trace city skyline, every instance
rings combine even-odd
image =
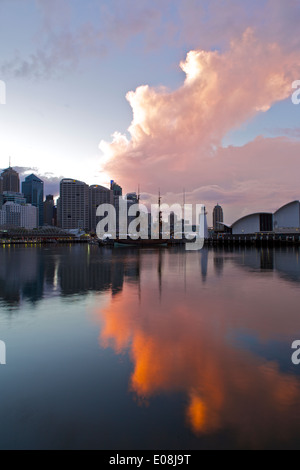
[[[45,181],[46,192],[57,195],[60,180],[69,177],[108,187],[111,179],[122,181],[125,192],[136,191],[139,183],[146,201],[156,199],[158,187],[163,188],[165,200],[171,203],[181,198],[184,186],[187,202],[205,203],[210,214],[217,200],[221,201],[230,224],[239,216],[258,211],[263,203],[264,209],[271,212],[287,201],[298,199],[297,171],[290,172],[291,167],[298,169],[300,107],[292,104],[293,82],[300,78],[299,41],[296,31],[300,13],[300,5],[294,1],[237,2],[230,0],[220,6],[217,1],[189,0],[183,4],[177,0],[157,3],[144,0],[137,5],[132,1],[90,2],[87,8],[69,1],[48,3],[30,0],[25,5],[19,0],[13,3],[1,1],[0,79],[6,83],[6,104],[0,106],[0,122],[3,138],[0,143],[1,167],[5,168],[10,154],[13,166],[25,177],[33,173]]]
[[[179,466],[183,464],[197,465],[202,450],[285,450],[300,449],[300,355],[299,320],[300,256],[300,34],[300,0],[0,0],[0,361],[1,405],[0,450],[100,450],[100,464]]]
[[[55,204],[53,194],[44,193],[44,181],[32,174],[26,177],[22,184],[22,192],[16,190],[20,188],[20,174],[10,166],[0,174],[0,207],[9,201],[8,211],[20,211],[22,206],[28,206],[32,205],[39,209],[39,222],[37,226],[43,227],[45,216],[51,222],[46,224],[60,227],[64,229],[79,229],[91,232],[95,232],[97,224],[96,212],[99,205],[108,204],[113,205],[118,213],[119,209],[119,197],[127,201],[128,207],[133,204],[139,204],[141,199],[139,186],[137,192],[123,193],[123,188],[111,179],[109,187],[98,185],[89,185],[84,181],[67,178],[62,179],[59,184],[59,193]],[[233,234],[241,234],[258,232],[287,231],[299,232],[300,226],[299,198],[296,200],[286,202],[272,212],[266,212],[262,206],[258,212],[240,216],[231,223],[228,223],[228,219],[224,219],[223,209],[218,202],[211,212],[211,229],[215,232],[225,232],[231,229]],[[163,202],[164,209],[173,211],[175,207],[186,207],[188,213],[190,209],[186,206],[185,193],[183,193],[183,199],[181,203],[176,202],[170,205]],[[147,201],[143,206],[151,212],[152,208],[152,201]],[[0,209],[0,225],[5,225],[4,216]],[[22,193],[25,188],[28,194]],[[161,201],[161,194],[159,190],[159,198]]]

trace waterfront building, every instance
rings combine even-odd
[[[89,186],[85,183],[77,180],[69,179],[63,179],[60,183],[59,215],[61,228],[69,230],[72,229],[79,229],[88,231],[89,227]]]
[[[213,212],[213,228],[215,232],[219,232],[224,230],[223,222],[224,220],[223,215],[223,211],[222,207],[218,204],[214,207]]]
[[[57,227],[61,227],[62,226],[61,217],[61,201],[60,196],[57,200],[56,217],[56,223]]]
[[[96,230],[97,224],[101,218],[96,217],[96,212],[98,207],[102,204],[114,204],[114,194],[113,190],[107,188],[99,185],[93,185],[89,187],[89,230],[93,232],[97,231]]]
[[[43,205],[44,193],[44,182],[39,178],[33,174],[27,176],[22,184],[22,191],[26,199],[26,202],[38,208],[38,225],[43,227],[44,219],[44,209]]]
[[[37,220],[38,210],[36,207],[29,204],[23,204],[23,205],[12,202],[8,202],[3,205],[0,216],[0,224],[9,227],[14,227],[28,229],[37,229]]]
[[[1,175],[2,179],[2,191],[20,192],[20,182],[19,175],[11,166],[3,171]]]
[[[2,226],[6,225],[6,212],[7,211],[3,210],[3,208],[0,208],[0,226]]]
[[[3,204],[5,204],[7,202],[12,202],[16,204],[25,205],[27,201],[26,200],[23,193],[8,191],[4,191],[3,194]]]
[[[300,227],[300,201],[294,201],[285,205],[280,208],[274,213],[273,222],[273,229],[278,232],[287,231],[295,232],[299,231]]]
[[[116,210],[116,217],[117,215],[116,222],[116,232],[118,237],[119,231],[119,198],[122,197],[122,187],[112,180],[111,183],[110,189],[113,191],[114,205]]]
[[[44,218],[44,225],[53,226],[55,225],[54,214],[54,200],[53,195],[48,195],[47,194],[46,199],[43,204]]]
[[[272,232],[273,228],[273,213],[254,213],[256,214],[251,214],[241,218],[232,225],[232,234],[235,235],[240,234],[238,235],[245,234],[252,234],[260,232]]]
[[[139,199],[136,193],[134,192],[130,193],[129,192],[126,196],[127,210],[127,232],[128,234],[128,229],[132,221],[134,221],[139,215],[139,211],[138,211],[133,215],[129,215],[129,211],[132,206],[139,204]]]
[[[264,213],[264,212],[247,215],[234,222],[231,227],[233,235],[252,234],[262,232],[293,233],[300,232],[300,201],[293,201],[278,209],[274,214],[270,213]]]

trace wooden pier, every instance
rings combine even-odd
[[[300,246],[300,233],[274,233],[266,233],[244,234],[238,235],[224,234],[215,236],[206,240],[206,245],[212,246],[221,245],[229,245],[260,246],[280,246],[287,245]]]

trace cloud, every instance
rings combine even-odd
[[[133,37],[142,36],[140,43],[144,44],[146,48],[160,47],[163,42],[167,41],[167,37],[171,28],[163,23],[171,4],[171,0],[157,0],[150,2],[146,0],[141,0],[137,3],[130,0],[110,0],[110,2],[92,2],[89,10],[83,13],[81,5],[76,5],[69,0],[53,0],[49,3],[42,0],[35,1],[38,18],[36,22],[37,28],[32,34],[31,40],[34,45],[38,42],[39,48],[34,46],[30,54],[24,57],[18,49],[11,58],[2,62],[0,66],[1,76],[8,78],[12,76],[18,78],[47,78],[58,77],[77,68],[79,62],[91,58],[101,59],[115,48],[123,48]],[[85,20],[80,19],[84,16]]]
[[[125,47],[134,39],[136,48],[146,52],[154,49],[159,50],[162,46],[169,46],[186,50],[199,47],[206,49],[217,48],[222,50],[228,46],[232,40],[240,37],[247,27],[251,27],[262,41],[272,42],[277,41],[287,50],[299,50],[300,36],[296,33],[300,18],[300,6],[298,0],[270,0],[266,1],[254,0],[241,2],[240,0],[165,0],[141,0],[137,2],[130,0],[111,0],[107,2],[90,1],[89,8],[82,9],[82,5],[66,0],[53,0],[49,2],[42,0],[35,0],[37,17],[35,21],[36,29],[30,32],[32,45],[32,50],[26,57],[19,51],[14,51],[12,57],[1,63],[0,68],[1,75],[6,78],[13,76],[19,78],[46,78],[55,77],[74,70],[87,58],[101,58]]]
[[[300,39],[299,35],[291,33],[296,31],[300,20],[300,5],[298,0],[288,0],[284,2],[281,0],[253,0],[249,1],[231,0],[187,0],[184,2],[180,2],[178,8],[181,25],[179,34],[180,34],[181,41],[190,42],[190,44],[200,44],[203,48],[220,47],[226,47],[232,39],[241,35],[246,27],[250,27],[255,30],[257,37],[266,42],[272,42],[277,41],[285,48],[297,50],[299,47]]]
[[[20,178],[20,182],[24,181],[27,176],[33,173],[38,177],[44,181],[44,195],[53,194],[55,197],[59,195],[59,187],[60,181],[65,177],[61,176],[55,176],[51,173],[44,174],[39,172],[38,168],[34,167],[27,167],[13,166],[14,170],[18,172]],[[0,169],[0,172],[4,170]]]
[[[208,211],[210,224],[213,207],[218,202],[223,206],[226,223],[231,224],[238,218],[249,213],[262,211],[273,212],[286,203],[300,198],[300,193],[297,178],[299,164],[300,142],[283,137],[269,138],[259,137],[253,141],[241,147],[220,148],[214,158],[210,158],[205,172],[198,172],[200,182],[193,187],[186,187],[185,194],[186,203],[204,203]],[[163,200],[172,203],[181,203],[183,199],[183,192],[169,191],[164,194]],[[157,191],[147,195],[147,203],[157,203]],[[181,179],[186,183],[184,175]]]
[[[227,282],[218,284],[218,296],[209,289],[201,289],[201,303],[199,303],[200,276],[195,275],[207,253],[203,252],[189,260],[186,285],[182,277],[182,259],[172,262],[172,283],[165,281],[170,261],[167,256],[154,255],[153,262],[160,266],[159,272],[163,280],[163,288],[160,292],[158,275],[149,271],[139,279],[138,286],[132,282],[125,282],[122,292],[110,297],[110,304],[97,310],[96,317],[101,325],[100,346],[113,348],[118,354],[128,353],[133,365],[129,385],[130,390],[143,404],[158,395],[179,394],[186,397],[182,400],[187,424],[196,435],[210,434],[219,430],[230,429],[239,437],[241,445],[267,447],[270,436],[285,435],[287,440],[292,438],[298,425],[293,410],[297,403],[300,387],[297,378],[280,370],[277,362],[265,359],[236,344],[231,338],[237,338],[242,328],[250,337],[257,338],[260,344],[270,344],[280,335],[286,338],[293,337],[297,313],[295,309],[289,312],[289,321],[283,322],[280,314],[285,302],[282,291],[274,288],[274,279],[265,280],[264,290],[261,286],[261,280],[255,278],[245,285],[242,267],[225,265]],[[269,312],[262,323],[261,312],[256,309],[257,298],[252,292],[259,292],[261,309],[265,312]],[[236,283],[232,283],[232,268],[241,271],[235,277]],[[289,291],[295,302],[298,293]]]
[[[300,139],[300,128],[274,128],[270,129],[266,129],[265,131],[271,135],[276,136],[285,136],[290,138],[291,139]]]
[[[114,134],[112,142],[100,142],[100,148],[104,154],[106,163],[103,169],[129,188],[138,180],[143,191],[156,194],[159,185],[163,192],[181,192],[184,185],[188,191],[201,187],[211,188],[205,195],[227,195],[227,200],[254,204],[258,194],[262,196],[268,186],[263,177],[273,185],[278,185],[289,194],[290,172],[285,171],[286,160],[277,157],[279,146],[288,161],[290,150],[290,158],[297,167],[298,163],[295,159],[295,146],[289,144],[287,139],[273,141],[259,138],[244,148],[222,148],[222,140],[227,133],[261,112],[267,111],[274,103],[285,99],[291,95],[291,84],[300,71],[300,54],[293,51],[287,55],[277,43],[266,44],[257,39],[251,29],[247,29],[239,40],[232,41],[229,50],[224,52],[197,50],[191,51],[180,65],[186,76],[183,85],[175,91],[141,86],[127,94],[127,99],[132,107],[133,119],[129,129],[130,139],[119,133]],[[259,192],[253,197],[254,190]]]

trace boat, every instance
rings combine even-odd
[[[115,245],[115,240],[109,237],[104,237],[106,238],[100,239],[99,238],[98,243],[99,247],[104,247],[102,246],[111,247]]]
[[[170,246],[186,244],[184,240],[172,238],[164,238],[162,230],[162,213],[159,209],[159,231],[158,238],[136,238],[124,235],[124,238],[119,238],[113,239],[111,235],[107,234],[103,239],[104,240],[99,240],[99,246],[109,246],[120,247],[124,246],[145,247],[155,247]],[[159,192],[158,205],[160,210],[161,204],[161,196]],[[140,200],[140,196],[138,196],[138,201]]]
[[[118,247],[119,246],[127,246],[146,247],[167,246],[169,241],[171,240],[167,239],[142,239],[140,238],[136,239],[132,239],[128,238],[130,239],[118,239],[114,241],[114,246]]]

